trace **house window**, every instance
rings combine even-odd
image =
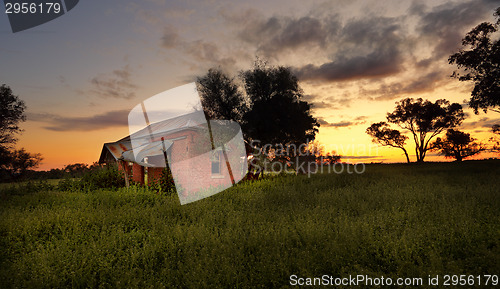
[[[221,157],[222,151],[218,150],[212,152],[211,159],[211,171],[212,175],[220,175],[221,173]]]

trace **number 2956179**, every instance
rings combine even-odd
[[[32,2],[21,2],[23,3],[15,2],[13,3],[9,2],[5,2],[5,13],[8,14],[58,14],[63,11],[60,3],[55,2],[44,2],[40,3],[40,2],[36,3]]]

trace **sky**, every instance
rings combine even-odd
[[[61,17],[31,29],[12,34],[6,13],[0,16],[0,84],[7,84],[27,105],[27,121],[20,125],[24,130],[16,146],[44,155],[44,160],[39,169],[61,168],[70,163],[92,163],[98,160],[103,143],[115,141],[129,135],[127,114],[142,101],[161,92],[194,81],[212,67],[219,67],[236,78],[240,71],[251,68],[256,58],[266,60],[271,65],[289,66],[298,77],[306,100],[313,105],[313,114],[322,123],[317,138],[327,151],[334,150],[350,162],[405,162],[402,150],[374,145],[364,131],[371,123],[384,121],[387,113],[394,110],[397,101],[407,97],[435,100],[443,98],[463,104],[467,117],[460,128],[482,142],[491,137],[491,125],[500,122],[500,116],[494,112],[475,114],[465,105],[473,86],[450,77],[456,68],[447,62],[448,57],[459,50],[463,36],[480,22],[495,20],[493,13],[498,4],[493,0],[429,1],[367,1],[347,0],[325,1],[235,1],[231,0],[179,1],[146,0],[142,1],[107,0],[103,1],[80,1],[76,7]],[[425,160],[437,161],[445,159],[432,152]],[[415,160],[412,144],[408,143],[409,157]]]

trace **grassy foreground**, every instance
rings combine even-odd
[[[323,174],[310,176],[286,176],[241,184],[215,196],[181,207],[176,196],[162,196],[139,189],[112,191],[96,191],[91,193],[51,191],[21,195],[0,194],[0,288],[171,288],[274,288],[289,287],[291,274],[303,277],[320,277],[324,274],[337,277],[360,274],[376,277],[426,277],[430,274],[500,274],[500,161],[478,161],[474,162],[414,165],[369,165],[364,174]]]

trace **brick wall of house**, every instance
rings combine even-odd
[[[175,178],[178,183],[189,185],[190,190],[184,190],[182,194],[186,195],[199,190],[204,190],[210,187],[214,187],[230,183],[230,180],[224,160],[221,161],[221,175],[212,175],[210,156],[210,142],[206,135],[201,135],[191,130],[186,139],[175,141],[172,147],[172,153],[174,164],[171,168]]]
[[[132,167],[127,163],[129,162],[119,161],[117,162],[119,171],[126,171],[126,172],[129,176],[131,175]]]
[[[162,173],[164,168],[160,167],[161,168],[152,167],[148,167],[148,185],[155,183],[156,183],[161,179]]]
[[[134,163],[132,167],[132,181],[137,183],[144,184],[144,167],[141,166],[135,163]]]
[[[180,138],[180,139],[174,140],[169,152],[170,161],[174,164],[171,168],[177,183],[188,184],[191,190],[182,192],[186,195],[201,189],[206,189],[212,186],[227,185],[230,180],[226,165],[224,158],[221,158],[221,175],[212,175],[212,165],[209,150],[211,149],[209,140],[206,135],[201,135],[197,132],[193,130],[185,130],[183,131],[169,134],[166,140]],[[131,181],[144,184],[144,179],[145,171],[144,167],[134,163],[131,169]],[[163,167],[158,167],[154,168],[148,167],[148,185],[156,182],[162,176]],[[157,139],[152,141],[158,141]]]

